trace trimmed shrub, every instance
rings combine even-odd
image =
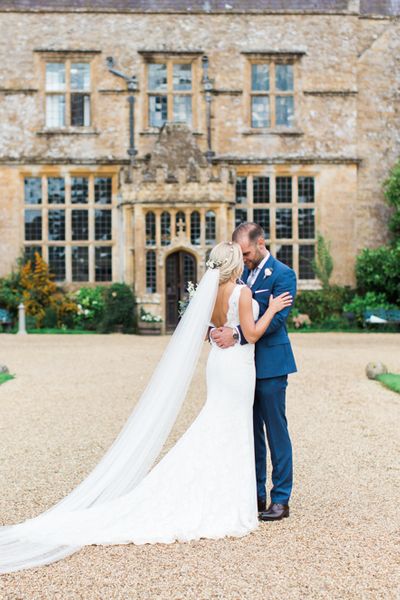
[[[106,333],[114,331],[120,327],[124,333],[134,333],[137,327],[136,308],[135,298],[131,287],[123,283],[115,283],[104,290],[104,311],[103,318],[99,327],[100,331]]]
[[[341,320],[345,304],[351,300],[354,295],[354,291],[349,288],[335,285],[319,290],[300,291],[295,300],[295,307],[300,313],[308,315],[314,325],[319,325],[332,322],[333,318]]]
[[[104,288],[100,286],[97,286],[92,288],[86,287],[81,288],[74,294],[74,300],[77,305],[77,313],[74,318],[74,325],[78,328],[88,330],[97,330],[99,327],[104,315],[105,304],[103,292],[104,292]]]
[[[369,292],[374,292],[377,294],[384,294],[385,298],[388,302],[400,304],[400,241],[394,246],[384,246],[374,249],[365,249],[357,256],[356,267],[357,290],[361,296]]]

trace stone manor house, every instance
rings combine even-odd
[[[334,282],[353,285],[355,256],[362,247],[379,245],[386,240],[388,211],[382,195],[382,183],[400,153],[400,1],[364,0],[2,0],[0,10],[0,277],[9,273],[19,255],[40,251],[58,280],[71,289],[115,281],[133,283],[140,305],[162,316],[168,331],[177,323],[177,302],[184,294],[187,281],[201,278],[209,251],[216,242],[229,239],[236,222],[257,220],[266,230],[270,251],[297,271],[300,290],[318,287],[311,265],[318,232],[330,241],[334,260]]]

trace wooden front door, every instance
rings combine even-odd
[[[193,255],[183,251],[178,251],[167,256],[166,263],[166,329],[168,333],[174,330],[179,320],[179,301],[184,299],[185,295],[187,296],[187,290],[188,281],[192,281],[193,283],[197,283],[197,268],[196,259]]]

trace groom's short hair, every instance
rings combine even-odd
[[[263,229],[259,224],[252,222],[244,222],[239,225],[234,231],[232,235],[232,241],[236,242],[245,235],[251,243],[256,243],[259,238],[265,239],[265,233]]]

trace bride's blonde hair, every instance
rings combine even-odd
[[[244,268],[243,257],[241,248],[239,244],[235,242],[221,242],[214,247],[211,251],[208,263],[215,268],[219,268],[219,283],[221,284],[226,282],[233,278],[239,278]]]

